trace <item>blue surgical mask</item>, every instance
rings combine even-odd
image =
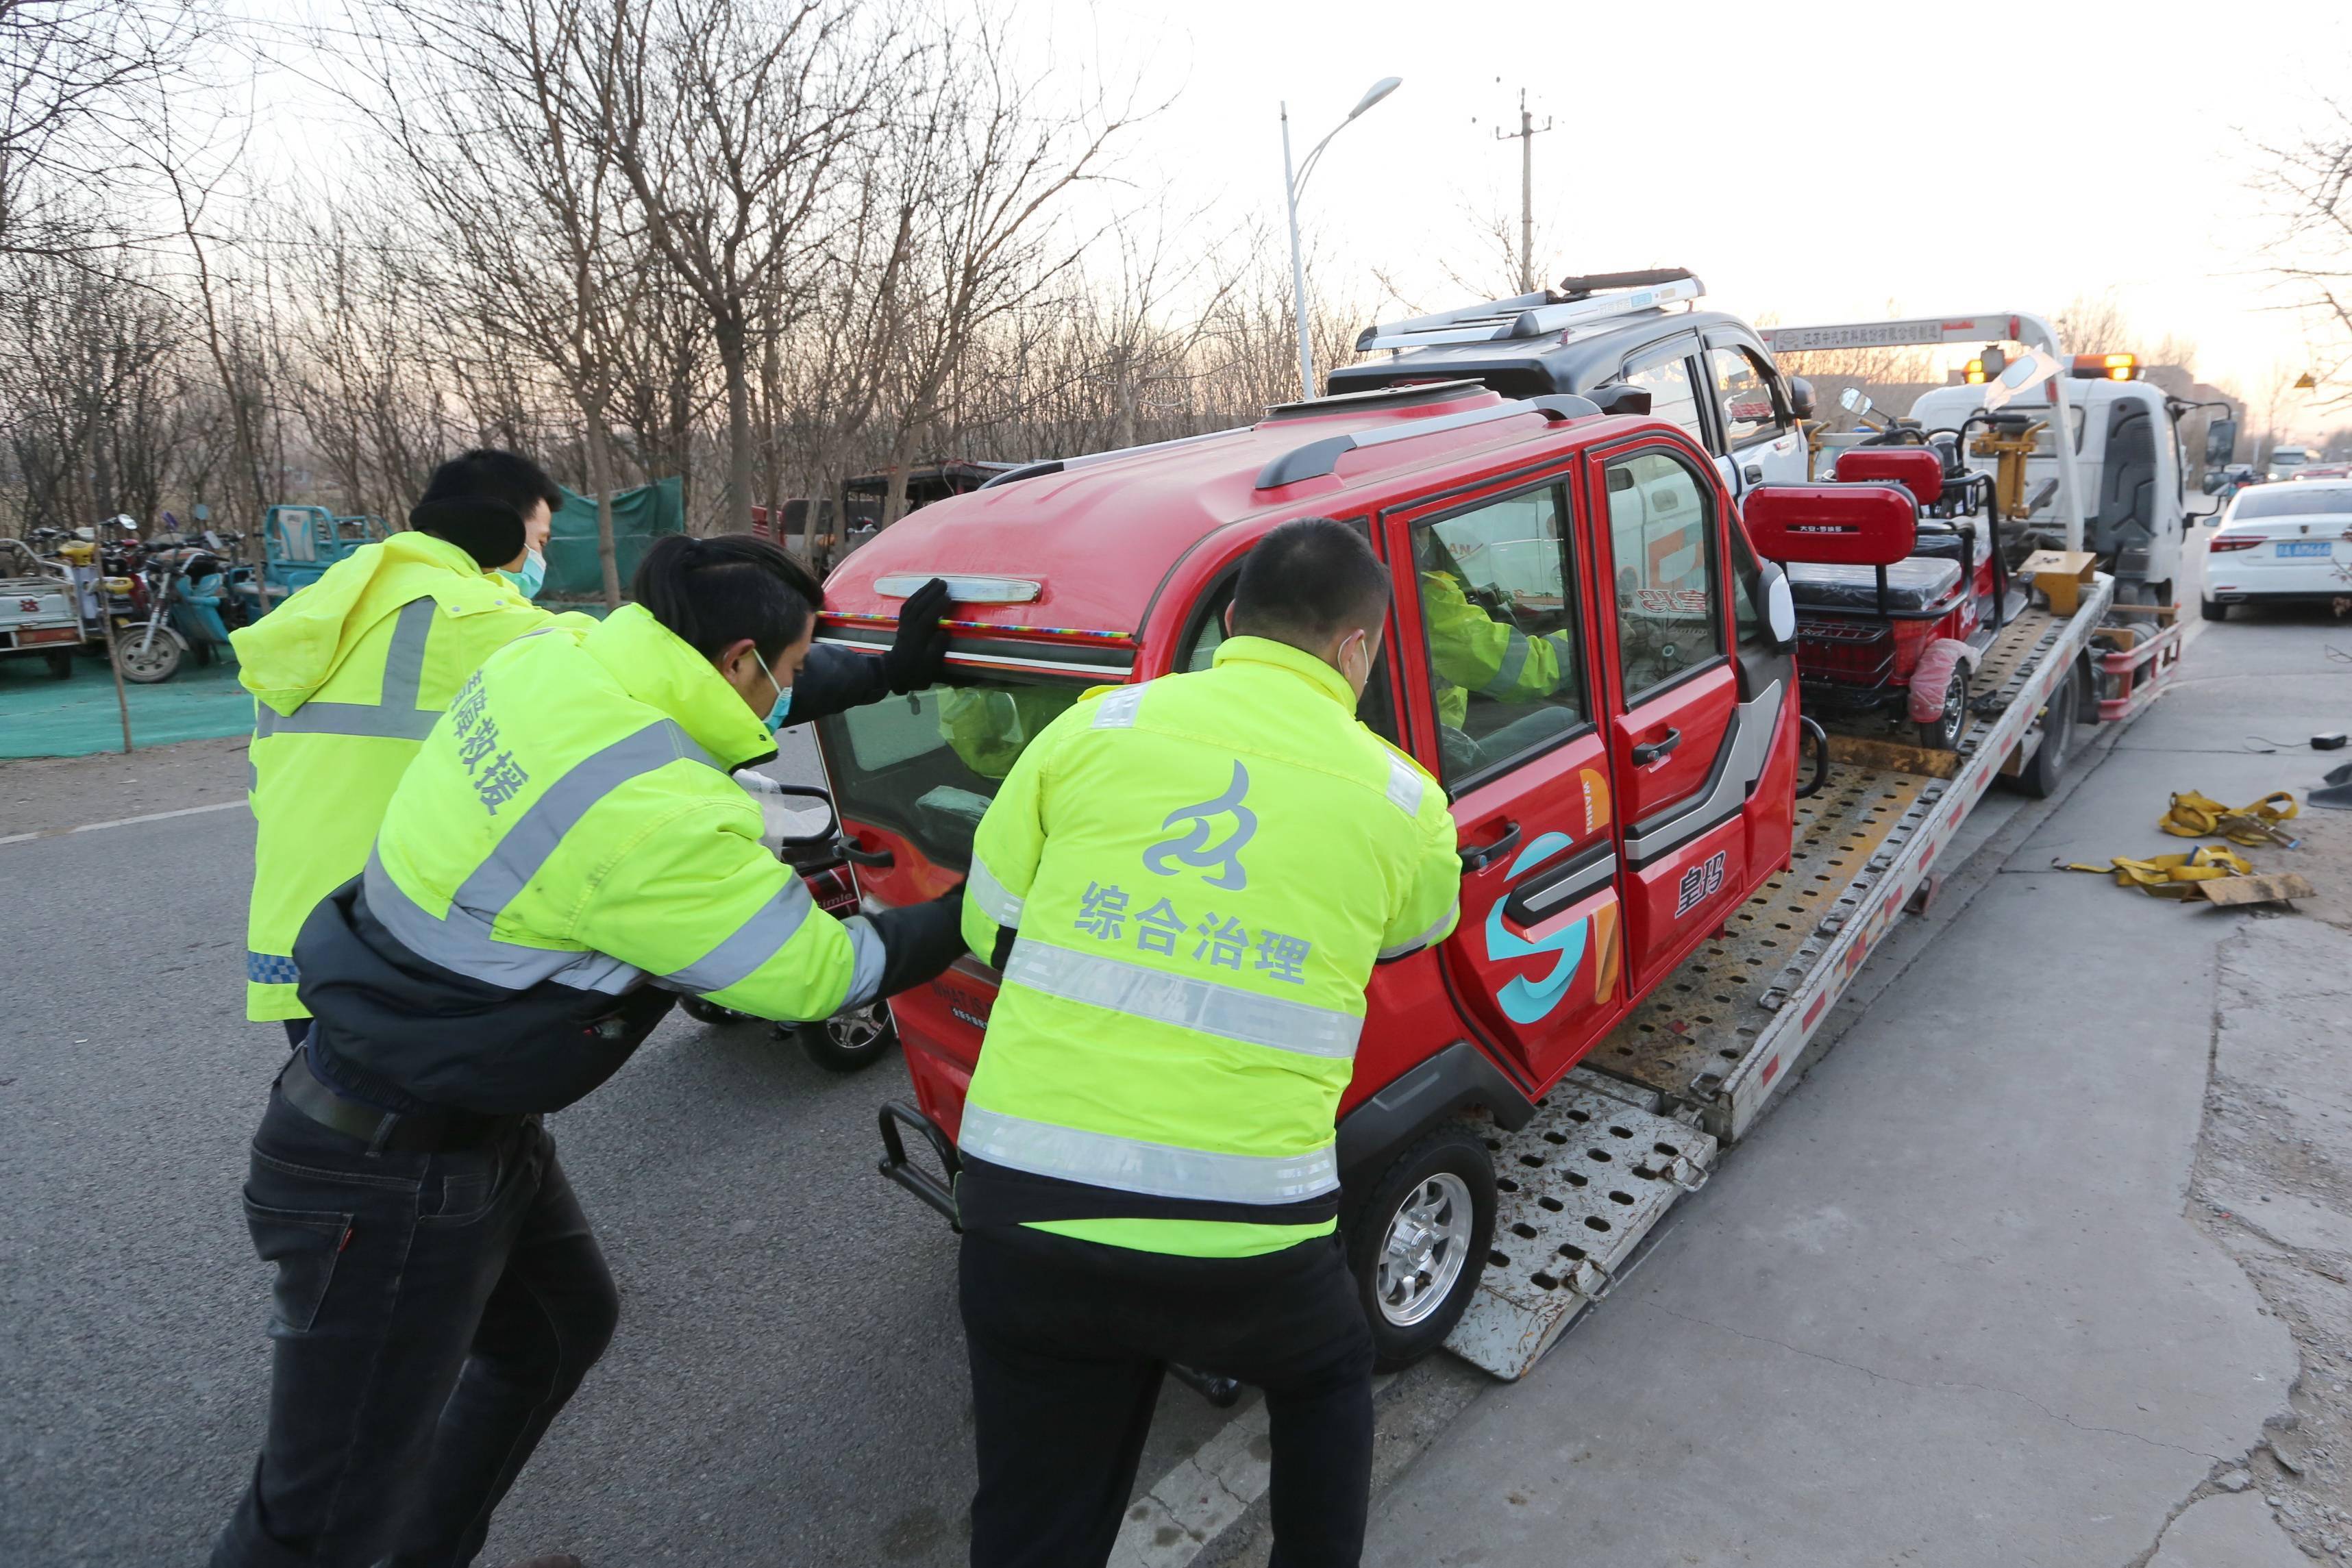
[[[501,574],[527,599],[534,599],[543,585],[545,575],[545,562],[541,551],[535,548],[528,549],[524,565],[518,570],[509,571],[501,568]]]
[[[789,723],[788,716],[792,700],[793,688],[778,685],[763,661],[761,668],[777,695],[764,722],[771,734],[778,732]]]

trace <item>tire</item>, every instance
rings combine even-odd
[[[684,996],[679,999],[682,1009],[690,1017],[706,1025],[722,1026],[750,1021],[750,1016],[715,1004],[699,996]]]
[[[2229,603],[2207,598],[2200,601],[2200,613],[2203,621],[2219,622],[2227,620],[2231,607]]]
[[[1942,712],[1937,719],[1918,721],[1916,727],[1919,745],[1929,749],[1956,750],[1967,728],[1969,682],[1965,666],[1958,666],[1948,685]]]
[[[2046,799],[2054,791],[2073,750],[2074,731],[2080,701],[2081,681],[2076,672],[2070,668],[2054,691],[2042,720],[2043,738],[2040,747],[2018,777],[2018,788],[2031,799]]]
[[[157,684],[170,679],[180,668],[184,651],[178,638],[167,631],[160,630],[142,653],[138,644],[144,632],[134,626],[128,634],[118,632],[117,652],[124,680],[135,684]]]
[[[898,1043],[895,1024],[885,1003],[877,1001],[858,1009],[848,1009],[823,1021],[800,1025],[796,1032],[802,1049],[814,1064],[828,1071],[845,1073],[860,1071],[887,1058]]]
[[[59,680],[69,679],[74,673],[73,655],[70,651],[49,652],[45,656],[49,678]]]
[[[1429,1132],[1395,1158],[1359,1200],[1351,1197],[1345,1229],[1347,1253],[1374,1343],[1376,1370],[1398,1371],[1436,1351],[1459,1320],[1475,1291],[1493,1239],[1496,1204],[1496,1180],[1486,1143],[1473,1128],[1449,1123]]]

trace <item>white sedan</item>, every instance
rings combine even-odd
[[[2208,547],[2202,613],[2206,620],[2223,620],[2233,603],[2352,601],[2352,480],[2324,479],[2260,485],[2243,489],[2233,497]]]

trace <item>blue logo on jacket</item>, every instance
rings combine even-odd
[[[1178,874],[1177,865],[1218,869],[1218,874],[1202,877],[1211,886],[1237,891],[1246,887],[1247,875],[1238,858],[1240,851],[1254,836],[1259,819],[1244,803],[1250,781],[1245,768],[1237,758],[1227,789],[1211,800],[1171,811],[1162,821],[1163,830],[1190,820],[1190,827],[1175,837],[1152,844],[1141,856],[1148,870],[1163,876]],[[1234,830],[1219,842],[1214,819],[1230,814]]]

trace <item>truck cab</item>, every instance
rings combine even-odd
[[[1356,344],[1360,354],[1389,353],[1330,371],[1327,386],[1335,394],[1452,379],[1472,379],[1514,398],[1568,393],[1592,396],[1608,405],[1607,389],[1628,386],[1649,393],[1651,413],[1676,424],[1709,454],[1735,497],[1761,484],[1804,483],[1808,458],[1800,423],[1812,414],[1810,385],[1784,375],[1755,329],[1736,316],[1696,308],[1705,285],[1685,269],[1567,277],[1554,289],[1365,329]]]
[[[1278,407],[1255,425],[1160,445],[1029,465],[908,517],[847,560],[828,580],[820,641],[878,653],[892,638],[898,602],[934,575],[947,578],[958,601],[943,684],[821,721],[817,736],[864,897],[893,906],[940,894],[964,874],[979,819],[1026,743],[1090,688],[1209,668],[1244,554],[1276,523],[1321,514],[1357,524],[1394,574],[1391,616],[1359,718],[1439,779],[1453,806],[1465,870],[1459,929],[1444,944],[1377,967],[1338,1137],[1354,1258],[1380,1253],[1414,1140],[1474,1105],[1510,1130],[1660,982],[1790,862],[1798,757],[1793,620],[1778,568],[1757,562],[1715,455],[1675,418],[1608,415],[1578,396],[1509,397],[1475,380],[1377,389]],[[943,977],[891,1000],[918,1107],[901,1117],[953,1168],[952,1139],[996,991],[997,973],[968,955]],[[1402,1364],[1441,1342],[1474,1289],[1495,1213],[1491,1172],[1445,1275],[1424,1281],[1409,1311],[1367,1294],[1384,1364]],[[1464,625],[1497,620],[1549,652],[1507,680],[1465,669]]]
[[[2105,366],[2109,355],[2078,359],[2067,395],[2070,432],[2084,502],[2084,544],[2118,580],[2119,591],[2156,604],[2172,604],[2187,528],[2206,508],[2190,509],[2176,412],[2186,412],[2158,387],[2139,380],[2115,380]],[[2051,487],[2059,475],[2050,385],[2046,383],[2007,404],[2004,412],[2044,423],[2027,462],[2027,492]],[[1958,430],[1983,409],[1984,389],[1980,384],[1932,389],[1916,399],[1909,417],[1926,433]],[[1987,474],[1995,468],[1991,460],[1971,457],[1971,465]]]

